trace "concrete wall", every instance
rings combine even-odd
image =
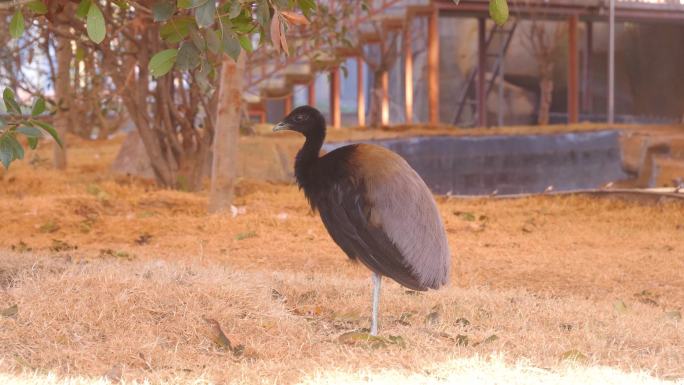
[[[550,185],[556,190],[567,190],[600,187],[609,182],[626,178],[622,165],[619,138],[619,133],[615,131],[597,131],[599,132],[520,136],[463,137],[426,137],[372,141],[367,142],[384,146],[402,155],[420,175],[434,192],[439,194],[474,195],[489,194],[496,190],[501,194],[542,192]],[[347,143],[327,144],[324,149],[328,151]]]

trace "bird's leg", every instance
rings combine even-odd
[[[372,306],[372,316],[370,333],[372,336],[376,336],[378,332],[378,322],[379,302],[381,286],[381,281],[382,275],[374,272],[372,274],[373,289]]]

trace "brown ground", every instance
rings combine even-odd
[[[612,366],[621,371],[644,370],[662,378],[684,378],[684,329],[680,318],[684,300],[684,203],[645,204],[620,200],[583,197],[538,197],[515,200],[476,199],[472,200],[438,199],[453,253],[452,283],[442,291],[414,295],[385,280],[381,305],[381,334],[402,336],[405,347],[394,344],[378,349],[340,344],[340,334],[368,325],[369,274],[363,267],[349,262],[332,241],[296,187],[244,181],[240,185],[236,204],[241,210],[234,219],[229,215],[206,215],[206,195],[162,190],[140,180],[112,177],[106,170],[117,149],[110,143],[81,144],[71,149],[71,165],[67,173],[56,173],[47,166],[48,148],[28,156],[34,158],[14,165],[0,177],[0,211],[4,224],[0,233],[0,309],[18,303],[18,315],[0,318],[0,372],[15,373],[32,369],[70,376],[117,376],[120,371],[126,379],[144,378],[174,382],[200,378],[218,381],[253,382],[264,378],[270,382],[329,381],[331,373],[386,369],[433,379],[432,373],[454,365],[454,360],[502,353],[504,363],[528,358],[530,365],[560,371],[559,360],[576,350],[583,364]],[[239,356],[220,349],[211,341],[212,329],[204,318],[217,320],[231,340],[246,346]]]

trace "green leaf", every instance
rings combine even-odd
[[[57,132],[54,127],[50,124],[46,122],[38,120],[32,119],[28,121],[32,125],[40,127],[42,129],[50,134],[51,136],[56,142],[60,147],[63,147],[63,144]]]
[[[34,13],[39,15],[43,15],[47,13],[48,13],[48,9],[44,2],[40,0],[35,0],[26,4],[26,7]]]
[[[310,17],[311,11],[315,10],[316,9],[316,5],[315,0],[298,0],[297,2],[300,9],[301,9],[303,14],[308,18]]]
[[[106,33],[105,20],[101,10],[96,4],[92,4],[89,9],[87,15],[87,32],[90,39],[97,44],[101,43],[105,39]]]
[[[161,0],[154,4],[152,8],[153,17],[155,22],[165,21],[171,18],[176,10],[176,9],[173,3],[166,0]]]
[[[8,112],[11,113],[21,115],[21,109],[18,103],[16,102],[13,90],[9,88],[5,88],[3,93],[3,97],[4,103]]]
[[[88,14],[90,7],[92,3],[92,0],[81,0],[77,8],[76,12],[76,16],[82,19],[85,19]]]
[[[222,39],[223,51],[235,60],[237,60],[241,51],[240,43],[233,33],[229,32],[225,32]]]
[[[181,70],[188,70],[193,69],[199,65],[201,60],[200,57],[200,51],[192,42],[184,41],[177,52],[176,63],[177,68]]]
[[[124,10],[128,9],[129,5],[127,1],[123,0],[113,0],[113,3],[119,8],[123,10]]]
[[[229,15],[229,19],[233,19],[240,15],[240,14],[242,10],[242,6],[240,2],[238,1],[233,1],[230,6]]]
[[[13,134],[4,134],[0,139],[0,161],[7,170],[12,161],[19,159],[23,159],[24,155],[24,151],[22,146],[16,139]]]
[[[22,146],[13,135],[6,135],[7,140],[12,148],[13,155],[14,159],[19,159],[19,160],[23,159],[24,155],[24,150]]]
[[[257,15],[257,22],[262,28],[266,28],[270,23],[271,18],[270,15],[270,9],[269,4],[267,0],[257,0],[257,7],[256,11]]]
[[[177,8],[182,9],[188,9],[192,8],[192,1],[190,0],[177,0]]]
[[[211,26],[214,22],[216,14],[216,4],[214,0],[210,0],[195,9],[195,17],[197,24],[200,28],[205,28]]]
[[[217,54],[221,49],[221,43],[218,31],[210,29],[207,29],[205,38],[207,43],[207,47],[212,53]]]
[[[490,0],[489,5],[489,14],[492,19],[497,25],[502,26],[508,20],[509,14],[509,8],[506,0]]]
[[[206,51],[206,45],[204,37],[198,29],[192,28],[190,32],[190,38],[192,42],[195,46],[197,48],[201,51]]]
[[[174,44],[179,42],[186,38],[188,35],[192,26],[194,26],[195,22],[193,18],[188,16],[182,16],[173,18],[160,27],[160,34],[161,38],[169,43]]]
[[[252,52],[253,49],[251,39],[249,35],[240,35],[238,39],[239,39],[240,46],[248,52]]]
[[[32,137],[28,137],[27,139],[30,149],[35,150],[37,146],[38,142],[38,138]]]
[[[16,132],[20,133],[30,138],[41,138],[43,135],[43,133],[39,128],[30,126],[22,126],[18,128],[17,127]]]
[[[35,117],[41,114],[46,111],[46,106],[45,99],[41,96],[36,99],[32,107],[31,116]]]
[[[155,77],[159,77],[164,75],[170,71],[173,67],[176,61],[178,53],[177,49],[168,49],[159,52],[152,57],[150,61],[148,66],[151,74]]]
[[[14,159],[14,154],[12,146],[9,142],[10,135],[4,135],[0,137],[0,161],[3,165],[7,170],[11,163]]]
[[[25,23],[23,15],[20,9],[15,12],[15,13],[11,19],[9,29],[11,37],[16,39],[21,37],[23,35],[25,28]]]

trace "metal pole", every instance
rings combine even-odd
[[[609,23],[609,50],[608,57],[609,55],[608,74],[608,124],[614,124],[614,109],[615,105],[614,100],[615,96],[614,92],[615,82],[615,0],[610,0]]]
[[[567,103],[568,117],[568,123],[577,123],[579,119],[579,100],[578,61],[577,33],[578,29],[578,21],[579,19],[577,15],[571,15],[568,19],[568,74],[567,95],[568,99]]]
[[[593,51],[593,21],[586,21],[586,34],[583,60],[582,93],[582,108],[584,113],[590,114],[592,112],[591,101],[590,75],[591,67],[591,58]]]
[[[478,18],[478,48],[477,81],[477,127],[486,127],[486,107],[485,84],[486,46],[486,39],[485,35],[486,31],[486,19],[482,18]]]
[[[505,44],[503,41],[503,37],[500,38],[502,39],[501,43],[499,55],[499,70],[500,74],[499,78],[498,101],[498,126],[500,127],[504,125],[504,70],[504,61],[505,51],[504,53]]]

